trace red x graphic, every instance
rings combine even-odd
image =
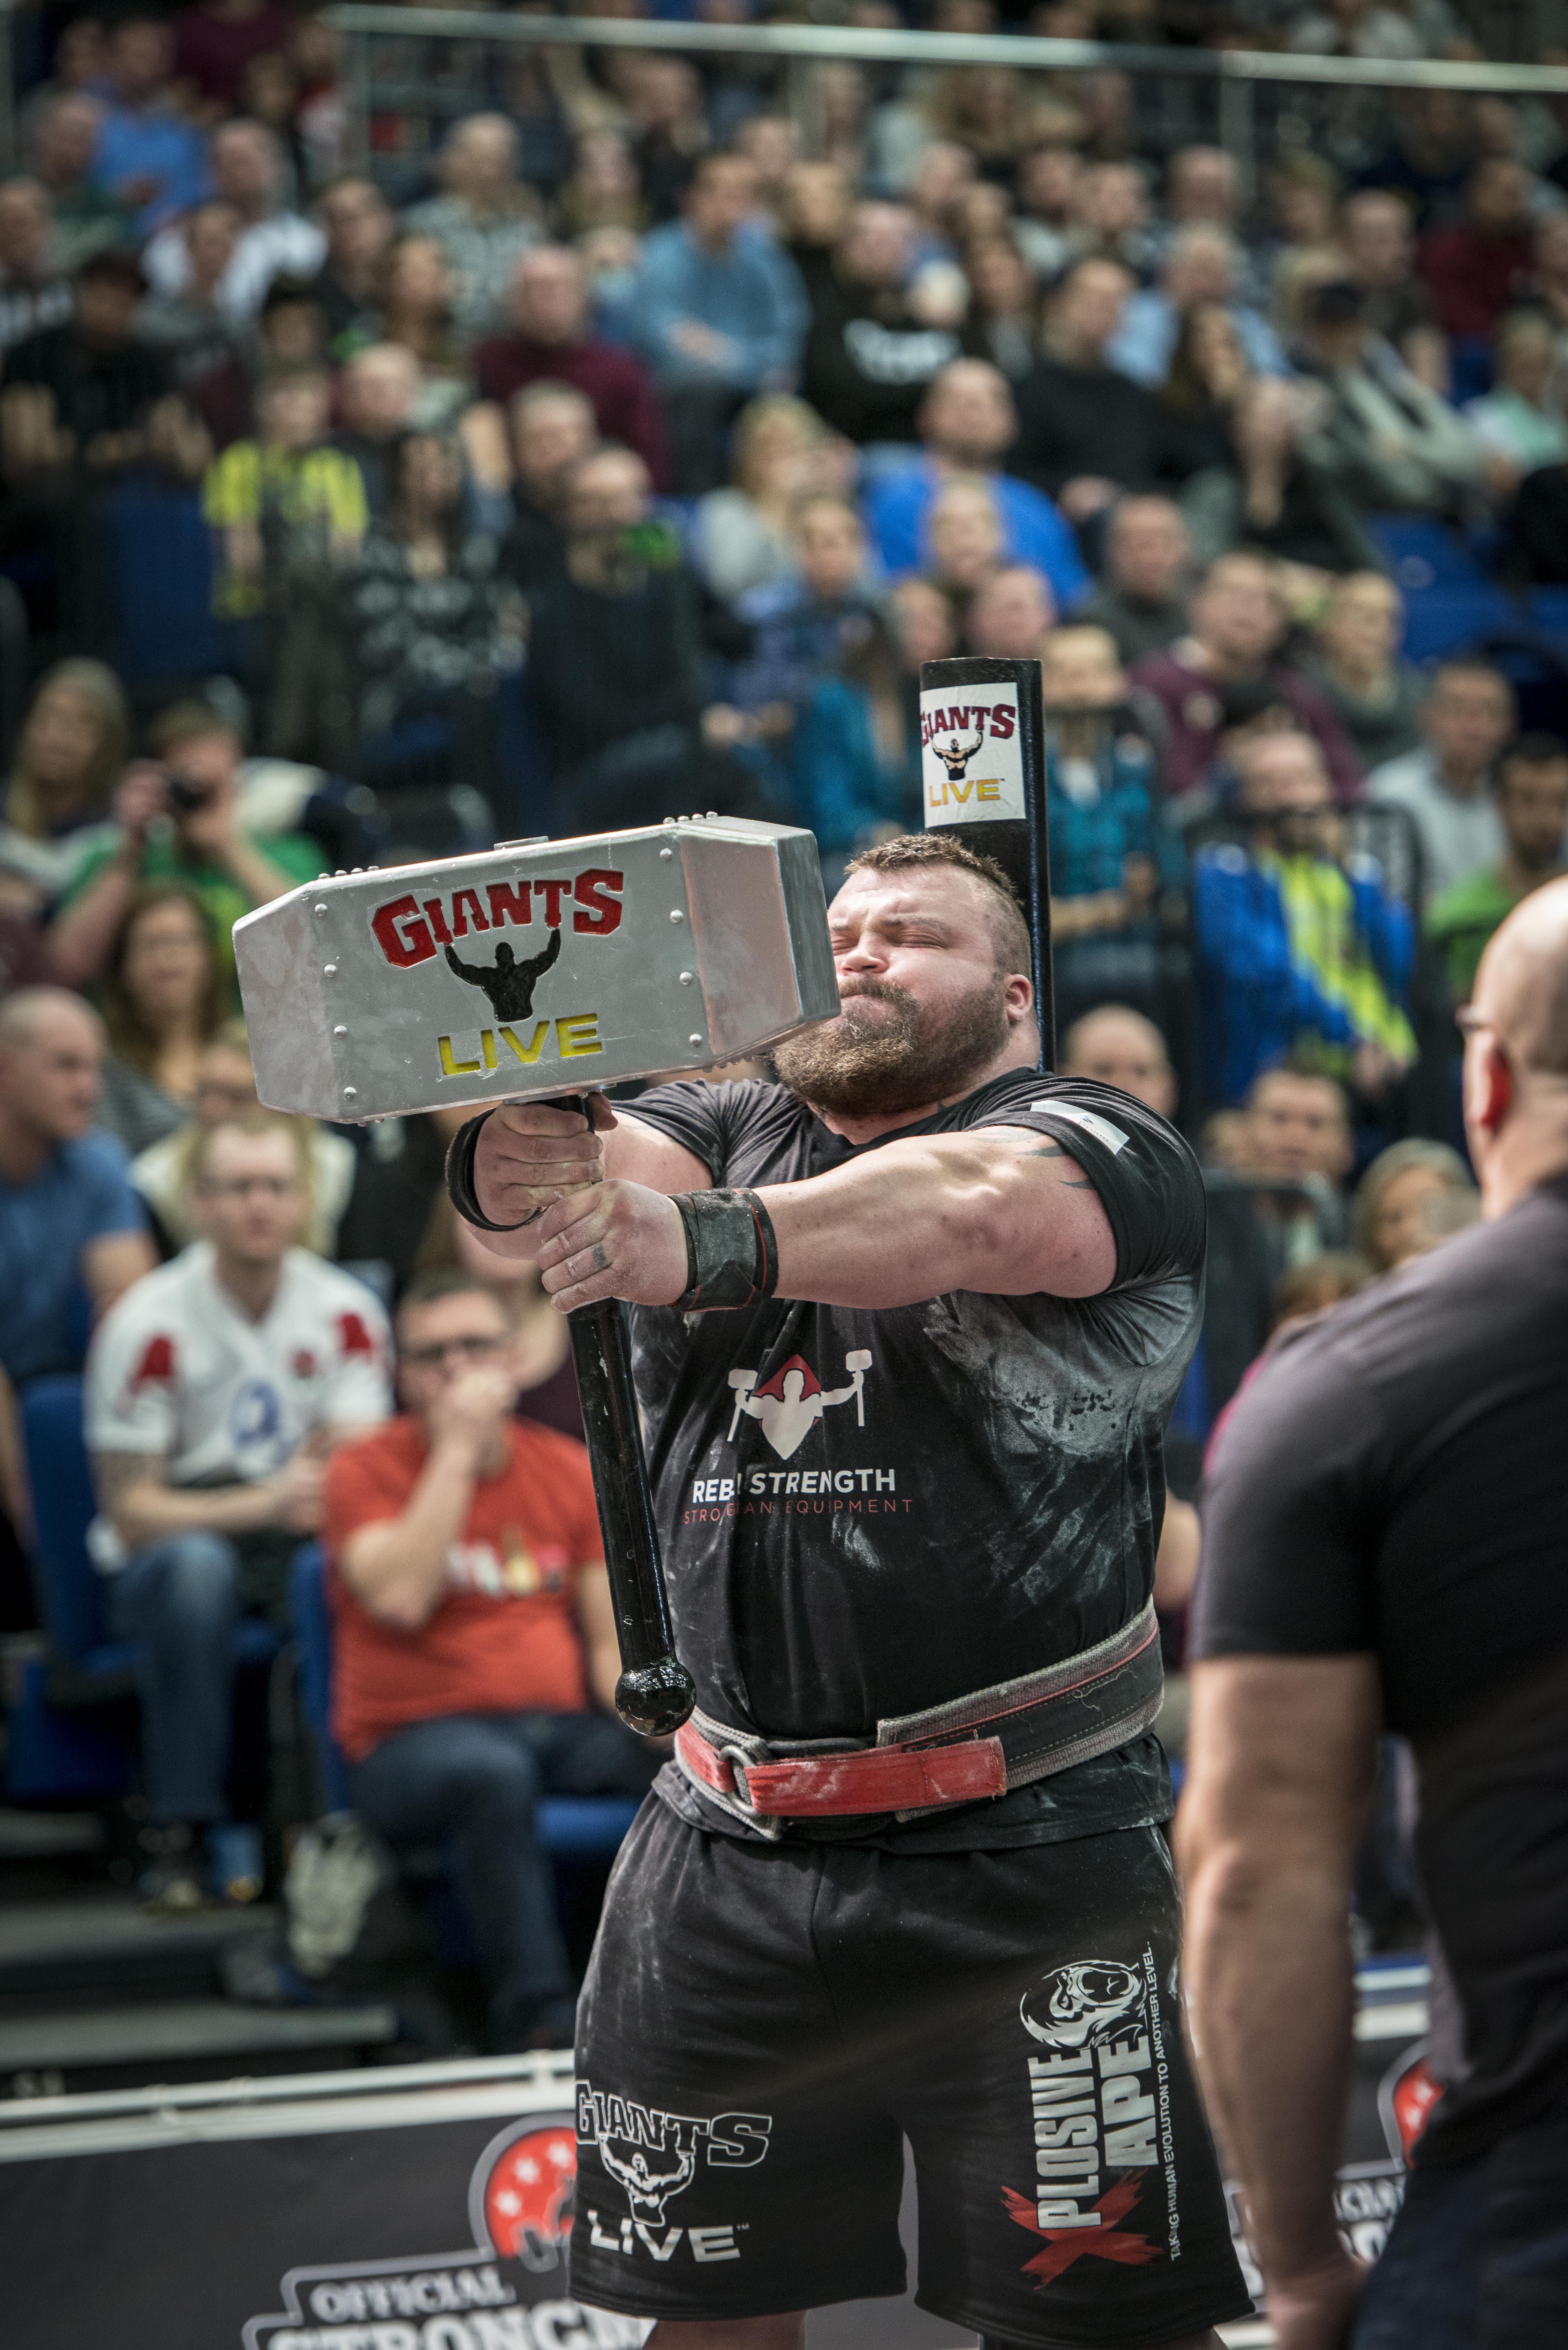
[[[1023,2265],[1023,2273],[1033,2275],[1041,2291],[1081,2256],[1093,2256],[1129,2265],[1142,2265],[1158,2257],[1158,2249],[1145,2237],[1117,2225],[1137,2202],[1140,2181],[1131,2174],[1106,2191],[1092,2208],[1102,2216],[1100,2228],[1051,2229],[1039,2226],[1033,2200],[1004,2187],[1002,2193],[1007,2212],[1015,2223],[1045,2240],[1048,2248]]]

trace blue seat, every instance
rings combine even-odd
[[[1409,594],[1434,588],[1450,588],[1480,586],[1485,579],[1474,552],[1462,534],[1438,520],[1415,515],[1368,515],[1366,523],[1401,587]]]
[[[1495,629],[1508,626],[1516,617],[1515,608],[1501,588],[1484,584],[1434,587],[1407,596],[1404,656],[1415,663],[1432,661],[1459,650],[1467,650]]]
[[[21,1418],[36,1523],[35,1564],[39,1607],[48,1642],[48,1658],[30,1667],[13,1711],[6,1759],[6,1790],[16,1801],[42,1801],[121,1794],[132,1782],[135,1744],[129,1732],[79,1710],[99,1709],[135,1694],[137,1645],[109,1638],[104,1621],[101,1584],[87,1549],[87,1533],[96,1511],[90,1464],[83,1434],[83,1381],[75,1376],[38,1378],[23,1390]],[[266,1623],[245,1619],[236,1627],[234,1651],[238,1665],[268,1666],[281,1645],[277,1633]]]
[[[299,1686],[303,1710],[317,1752],[324,1798],[328,1809],[350,1808],[348,1767],[330,1727],[332,1658],[330,1615],[327,1599],[324,1554],[318,1544],[309,1544],[296,1554],[291,1572],[291,1614],[299,1648]],[[618,1849],[639,1807],[636,1799],[618,1796],[564,1796],[542,1798],[535,1818],[540,1847],[557,1859],[608,1857]]]

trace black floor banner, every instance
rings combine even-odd
[[[0,2342],[58,2350],[639,2350],[648,2324],[579,2306],[566,2283],[576,2159],[569,2057],[491,2060],[0,2103]],[[1345,2240],[1366,2259],[1379,2254],[1401,2199],[1407,2156],[1438,2092],[1423,2061],[1426,1969],[1414,1966],[1363,1975],[1353,2092],[1336,2198]],[[965,2337],[906,2301],[847,2304],[812,2321],[811,2350],[952,2350]],[[1225,2329],[1234,2350],[1270,2340],[1265,2322]],[[1260,2283],[1233,2195],[1232,2227],[1249,2285]],[[903,2232],[913,2251],[913,2191],[907,2193]]]

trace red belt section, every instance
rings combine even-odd
[[[1007,1792],[1007,1764],[999,1738],[975,1738],[940,1747],[891,1746],[744,1764],[744,1785],[738,1784],[732,1762],[689,1721],[676,1734],[677,1753],[691,1773],[717,1793],[738,1798],[761,1816],[781,1817],[874,1814],[995,1797]]]

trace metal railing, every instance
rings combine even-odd
[[[1167,144],[1186,137],[1212,137],[1235,157],[1249,190],[1254,185],[1262,139],[1299,146],[1314,139],[1313,117],[1260,105],[1267,98],[1319,92],[1446,91],[1474,96],[1568,97],[1568,67],[1428,60],[1364,60],[1278,53],[1129,46],[1007,35],[978,36],[850,28],[806,24],[738,26],[376,5],[349,0],[327,12],[327,20],[344,35],[348,156],[359,164],[369,161],[371,114],[409,101],[432,116],[466,110],[482,101],[451,79],[426,76],[377,77],[375,44],[437,40],[449,61],[464,45],[484,51],[545,47],[639,49],[776,62],[788,110],[804,126],[812,120],[811,68],[825,61],[887,67],[1000,66],[1042,77],[1108,68],[1188,101],[1176,110]]]

